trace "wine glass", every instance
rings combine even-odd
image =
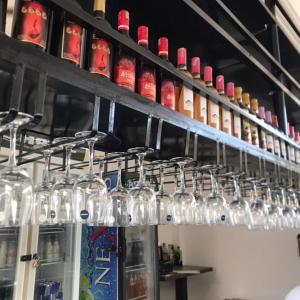
[[[195,199],[192,193],[187,190],[185,186],[185,177],[184,170],[186,165],[192,162],[192,158],[182,157],[172,158],[171,161],[179,166],[180,174],[180,186],[175,192],[173,196],[174,200],[174,209],[175,213],[174,218],[174,223],[178,225],[187,224],[194,224],[194,209]]]
[[[103,215],[102,210],[107,199],[107,189],[106,185],[94,172],[94,147],[96,142],[105,138],[106,134],[102,132],[98,132],[93,135],[91,131],[83,131],[75,134],[75,137],[84,139],[87,142],[89,151],[89,166],[87,174],[79,177],[75,184],[73,188],[73,192],[75,199],[75,217],[77,222],[90,225],[98,225],[103,223],[102,218]]]
[[[283,218],[282,221],[282,227],[285,228],[290,229],[295,227],[295,219],[296,215],[294,210],[291,208],[289,199],[287,198],[286,189],[283,187],[282,186],[280,192],[281,190],[282,209]]]
[[[294,209],[296,216],[295,222],[295,226],[296,228],[300,228],[300,211],[299,200],[297,191],[294,191]]]
[[[221,225],[228,224],[228,218],[229,214],[228,207],[226,200],[220,193],[218,183],[216,179],[216,173],[219,168],[218,166],[208,165],[201,168],[208,171],[210,175],[212,191],[206,199],[205,204],[205,223],[209,225]]]
[[[164,225],[173,224],[174,220],[174,200],[172,195],[165,190],[164,185],[164,176],[165,174],[164,169],[168,167],[171,164],[167,161],[159,160],[153,162],[153,164],[159,165],[160,183],[159,189],[157,193],[156,192],[156,197],[158,209],[158,216],[159,224]]]
[[[28,225],[30,222],[33,205],[33,186],[32,181],[25,169],[18,167],[16,160],[16,143],[17,131],[19,127],[28,123],[34,118],[30,115],[19,112],[15,119],[11,121],[8,125],[10,133],[10,147],[8,163],[6,167],[0,171],[0,227],[11,226],[19,226]]]
[[[107,216],[107,220],[106,225],[116,227],[128,227],[130,224],[128,210],[129,212],[129,205],[132,201],[131,202],[131,197],[128,190],[122,186],[122,162],[124,161],[125,157],[124,158],[125,153],[116,152],[110,154],[107,158],[114,158],[114,156],[118,166],[118,171],[117,182],[116,187],[111,190],[108,198],[110,202],[108,205]]]
[[[282,219],[282,211],[280,205],[276,199],[277,199],[276,194],[272,193],[270,185],[266,185],[266,205],[268,210],[268,214],[267,223],[268,229],[281,229],[282,227],[282,223],[281,225]]]
[[[133,148],[128,150],[129,153],[134,154],[138,157],[139,171],[139,180],[136,186],[130,190],[131,202],[129,210],[129,216],[130,224],[135,226],[138,225],[156,225],[158,222],[156,196],[154,191],[145,184],[144,167],[144,157],[154,151],[151,149],[139,148]]]
[[[229,214],[230,224],[234,226],[248,226],[250,222],[250,210],[248,202],[242,198],[240,190],[239,182],[238,181],[240,177],[244,175],[243,173],[233,173],[229,175],[232,177],[234,188],[234,193],[233,200],[230,202],[229,207]]]
[[[44,167],[42,181],[35,189],[34,201],[33,218],[32,224],[38,224],[43,225],[51,223],[50,208],[51,200],[51,194],[52,184],[49,179],[49,168],[50,158],[53,151],[52,149],[47,149],[43,151],[44,159]]]
[[[250,212],[250,222],[248,228],[251,229],[267,229],[268,227],[268,210],[266,205],[262,199],[258,196],[257,188],[257,184],[261,182],[261,180],[257,179],[251,179],[252,190],[251,191]]]
[[[75,221],[74,214],[75,204],[74,206],[73,188],[75,181],[70,172],[71,166],[71,156],[72,150],[78,142],[74,142],[74,138],[70,137],[60,137],[62,138],[57,138],[52,142],[57,143],[65,143],[60,147],[65,150],[66,160],[66,165],[65,176],[59,180],[52,186],[51,195],[50,210],[51,224],[72,223]]]
[[[200,190],[198,189],[197,178],[197,168],[196,166],[193,170],[192,177],[193,191],[193,195],[195,200],[194,207],[194,223],[197,224],[205,224],[205,199],[203,196],[202,186],[202,182],[201,181],[200,188],[201,186]]]

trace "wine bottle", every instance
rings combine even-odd
[[[218,104],[215,100],[211,99],[208,99],[208,106],[207,113],[208,111],[208,116],[207,121],[208,119],[208,125],[209,125],[217,129],[220,129],[220,109]],[[217,94],[217,90],[214,88],[213,83],[213,70],[211,66],[206,66],[204,69],[204,80],[207,88],[213,92]]]
[[[156,75],[155,66],[144,58],[140,58],[138,68],[138,93],[142,96],[150,100],[155,102],[156,100]],[[138,29],[138,44],[143,47],[147,49],[148,49],[148,31],[149,31],[147,26],[139,26]]]
[[[160,71],[160,76],[158,76],[158,77],[160,89],[159,95],[160,103],[165,106],[173,110],[177,109],[176,108],[175,82],[169,74],[167,73],[162,69]],[[158,42],[158,56],[163,60],[170,64],[171,64],[168,59],[168,51],[169,47],[168,42],[168,38],[164,37],[161,37]]]
[[[177,111],[189,117],[193,118],[194,113],[193,111],[194,107],[193,100],[193,90],[182,83],[177,83],[176,86],[176,103]],[[187,53],[186,48],[179,48],[177,52],[177,69],[188,77],[192,78],[192,77],[191,73],[187,70]]]
[[[243,106],[242,95],[243,90],[242,87],[235,87],[235,103],[241,106],[241,107]]]
[[[240,139],[242,138],[241,119],[241,118],[240,114],[234,111],[232,111],[231,116],[231,121],[232,127],[231,132],[232,130],[232,135]],[[235,86],[233,82],[229,82],[228,81],[226,90],[227,96],[230,102],[235,103],[235,97],[234,99],[235,91]]]
[[[198,92],[194,92],[194,118],[202,123],[207,124],[207,100],[205,96]],[[203,80],[201,80],[200,72],[201,68],[200,58],[198,57],[193,57],[192,60],[192,75],[195,81],[196,81],[205,88],[205,84]]]
[[[136,60],[134,55],[131,51],[120,44],[116,52],[116,56],[114,68],[114,82],[118,85],[132,91],[135,91],[136,66]],[[121,10],[118,15],[118,31],[129,39],[129,11]]]
[[[93,31],[90,37],[89,48],[89,53],[88,68],[89,72],[95,74],[100,75],[106,78],[111,78],[112,63],[112,59],[113,55],[112,46],[106,39],[102,38],[100,34],[96,31]],[[105,7],[106,0],[94,0],[94,12],[93,14],[96,19],[100,21],[105,21]]]
[[[243,107],[245,111],[249,112],[250,110],[250,94],[246,92],[243,92],[242,95],[242,107]]]
[[[15,9],[13,21],[13,37],[19,40],[30,44],[44,51],[48,48],[48,36],[50,20],[50,10],[42,1],[34,0],[20,0],[16,2]]]
[[[221,126],[221,130],[226,133],[231,135],[232,134],[231,119],[231,111],[222,105],[220,106]],[[229,101],[229,100],[225,95],[225,89],[224,76],[222,75],[218,75],[216,78],[216,88],[218,92],[219,95],[227,101]]]

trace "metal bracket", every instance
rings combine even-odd
[[[243,150],[240,149],[239,154],[239,164],[240,172],[243,172],[244,171],[243,160]]]
[[[46,95],[47,76],[47,74],[43,72],[39,74],[38,86],[38,90],[35,108],[34,117],[40,119],[38,120],[42,119],[42,118],[44,114],[44,107]]]
[[[190,138],[190,129],[187,129],[186,136],[185,151],[184,155],[187,157],[189,156],[189,152]]]
[[[222,146],[222,151],[223,165],[225,167],[227,167],[227,163],[226,150],[226,144],[223,143]]]
[[[216,149],[217,155],[216,153],[217,158],[216,156],[217,166],[221,165],[220,164],[220,142],[218,139],[216,142]]]
[[[93,119],[92,130],[94,131],[98,131],[99,125],[100,106],[101,98],[99,96],[95,96],[94,103],[94,110]]]
[[[245,171],[246,175],[249,175],[248,162],[248,154],[245,150],[244,155],[244,159],[245,167]]]
[[[151,137],[152,120],[152,115],[149,115],[148,118],[147,123],[146,138],[145,143],[145,147],[150,147]]]
[[[108,130],[109,133],[113,133],[114,129],[115,113],[115,102],[113,99],[110,103],[109,119]]]
[[[159,119],[158,126],[157,134],[156,143],[156,150],[160,150],[161,148],[161,138],[162,134],[163,120],[161,119]]]
[[[198,161],[198,134],[195,134],[194,137],[194,150],[193,157],[194,161]]]

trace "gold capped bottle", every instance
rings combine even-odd
[[[220,106],[221,126],[221,130],[226,133],[232,135],[232,131],[231,122],[232,124],[231,118],[231,114],[230,110],[222,105]],[[218,75],[216,78],[216,88],[218,92],[218,94],[222,97],[227,101],[229,101],[229,100],[225,95],[225,89],[224,76],[222,75]]]
[[[235,95],[234,99],[236,104],[241,105],[239,106],[243,107],[243,103],[242,96],[243,91],[242,87],[237,86],[239,87],[235,87]]]
[[[112,73],[112,63],[113,51],[111,43],[106,39],[101,36],[102,35],[95,30],[89,35],[89,50],[88,69],[90,73],[99,75],[105,78],[111,79]],[[106,0],[95,0],[94,2],[93,13],[94,17],[101,22],[107,22],[105,19]]]
[[[207,124],[207,100],[205,96],[204,96],[199,92],[194,92],[194,118],[204,124]],[[205,87],[205,83],[204,82],[201,78],[200,72],[201,68],[200,58],[198,57],[193,57],[192,60],[192,75],[194,80],[204,87]]]
[[[252,98],[251,101],[251,108],[250,112],[255,115],[258,116],[259,114],[259,103],[257,98]]]
[[[134,53],[125,47],[120,44],[116,52],[116,57],[114,67],[114,82],[118,85],[122,87],[130,90],[135,92],[136,72],[136,59]],[[128,38],[130,38],[129,33],[129,12],[125,10],[121,10],[118,15],[118,31],[122,34]]]
[[[245,111],[249,112],[250,110],[250,94],[246,92],[243,92],[242,95],[242,106]]]
[[[219,130],[220,130],[220,108],[219,103],[212,99],[208,99],[207,109],[208,117],[207,116],[208,125]],[[204,71],[204,80],[207,88],[211,91],[217,94],[217,90],[214,88],[213,83],[213,70],[211,66],[205,66]]]
[[[236,137],[237,138],[242,139],[242,133],[241,118],[240,114],[234,111],[232,111],[231,114],[231,127],[232,135]],[[235,91],[235,86],[233,82],[228,82],[226,87],[226,91],[227,97],[231,103],[235,103],[235,97],[234,99]]]
[[[29,44],[44,51],[48,50],[49,46],[49,34],[50,20],[52,17],[52,13],[48,7],[42,1],[34,0],[20,0],[16,1],[13,20],[13,37],[21,41]]]
[[[167,107],[172,110],[176,110],[176,101],[175,86],[175,82],[173,78],[166,72],[162,69],[161,68],[158,78],[159,82],[158,86],[161,88],[158,91],[158,97],[160,104]],[[171,64],[168,59],[169,53],[169,42],[167,37],[161,37],[158,41],[158,56],[163,60],[166,62],[171,65]]]
[[[193,104],[194,99],[193,90],[182,83],[177,83],[176,86],[176,110],[181,113],[189,117],[193,118],[194,114],[194,102]],[[191,73],[187,70],[187,53],[186,48],[179,48],[177,52],[177,69],[188,77],[192,78],[192,77]]]

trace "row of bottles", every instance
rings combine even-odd
[[[16,262],[17,250],[17,241],[14,239],[2,239],[4,240],[0,240],[0,269],[3,268],[7,268],[15,266]]]
[[[290,149],[286,149],[286,143],[269,133],[238,113],[231,110],[212,99],[194,91],[183,83],[175,81],[170,74],[162,70],[157,75],[155,65],[143,58],[137,59],[135,54],[129,49],[121,44],[114,49],[109,41],[96,31],[89,32],[71,16],[64,12],[53,11],[38,0],[20,0],[16,9],[15,18],[14,37],[51,53],[79,67],[83,67],[90,72],[114,81],[117,85],[138,93],[151,101],[155,101],[167,107],[215,128],[277,155],[285,159],[300,163],[300,151],[289,145]],[[187,52],[185,48],[179,48],[177,54],[177,66],[178,70],[210,91],[239,106],[246,111],[255,115],[278,129],[278,121],[273,121],[270,111],[265,111],[256,98],[251,98],[248,92],[243,91],[242,87],[235,87],[233,82],[228,82],[225,89],[224,75],[217,75],[214,85],[213,67],[209,66],[204,67],[204,80],[201,79],[201,65],[199,57],[192,57],[191,72],[187,69]],[[128,11],[121,10],[118,15],[118,32],[130,39],[130,17]],[[105,22],[105,0],[94,0],[94,16],[101,22]],[[169,63],[168,56],[168,38],[162,36],[158,41],[158,56]],[[138,43],[141,47],[148,48],[148,40],[149,30],[147,26],[138,26]],[[294,138],[299,144],[298,132]]]
[[[61,254],[61,250],[59,236],[58,234],[50,234],[46,235],[41,235],[39,244],[38,253],[41,259],[49,262],[58,260],[62,257]]]
[[[63,300],[62,284],[61,282],[57,280],[58,281],[41,281],[37,284],[36,288],[35,299],[38,300]]]
[[[134,298],[144,299],[141,297],[145,296],[144,300],[145,299],[147,298],[147,275],[144,270],[141,269],[139,272],[139,270],[127,273],[127,299],[136,299]]]

